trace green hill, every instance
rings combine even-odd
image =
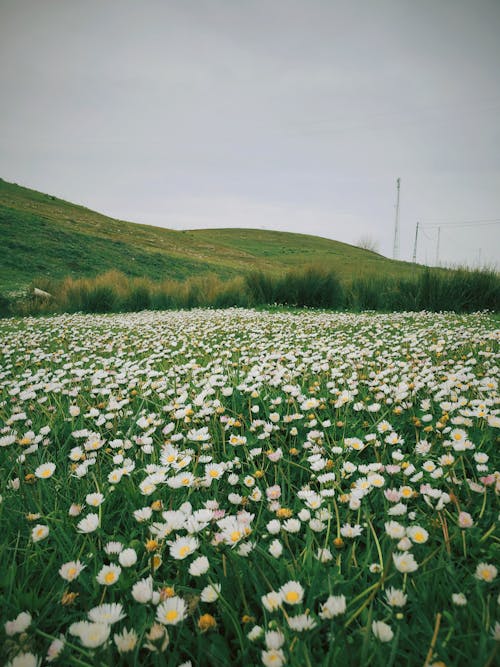
[[[191,276],[212,273],[222,278],[227,278],[253,270],[261,270],[275,274],[290,268],[311,264],[335,270],[343,280],[356,276],[409,276],[422,268],[409,263],[390,260],[376,253],[332,240],[308,235],[251,229],[214,229],[179,231],[117,220],[65,201],[0,179],[0,233],[2,252],[0,267],[0,289],[20,289],[41,278],[87,277],[99,274],[111,269],[117,269],[130,276],[145,276],[157,280],[166,278],[181,279]]]

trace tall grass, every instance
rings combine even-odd
[[[79,312],[100,313],[144,310],[185,309],[200,307],[263,306],[277,304],[290,306],[335,309],[392,311],[417,310],[469,312],[481,310],[500,311],[500,275],[492,269],[470,270],[465,269],[445,270],[427,269],[411,279],[384,277],[373,279],[355,279],[343,285],[333,272],[309,266],[277,276],[256,272],[224,281],[213,275],[199,276],[183,281],[170,280],[155,282],[147,278],[131,278],[118,271],[110,271],[94,278],[67,278],[59,282],[39,281],[36,286],[51,294],[51,298],[36,297],[32,292],[23,299],[0,295],[0,311],[1,315],[60,312]]]

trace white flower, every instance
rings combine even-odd
[[[31,614],[28,612],[21,612],[14,620],[6,622],[4,627],[7,635],[12,636],[12,635],[24,632],[29,626],[31,624],[32,618]]]
[[[265,643],[267,649],[280,649],[284,643],[285,639],[284,635],[281,631],[277,630],[278,631],[269,631],[265,633]]]
[[[191,575],[196,577],[204,574],[209,570],[210,564],[208,558],[204,556],[200,556],[191,562],[189,568],[189,572]]]
[[[43,540],[48,536],[49,532],[49,527],[45,525],[38,524],[32,529],[31,534],[33,542],[37,542]]]
[[[221,584],[217,583],[213,583],[215,584],[210,584],[205,587],[201,592],[200,597],[203,602],[214,602],[219,596],[221,589]]]
[[[57,659],[60,655],[64,648],[65,644],[65,640],[64,635],[60,634],[59,638],[54,639],[47,650],[46,661],[50,663]]]
[[[475,577],[478,579],[489,583],[495,579],[497,575],[497,569],[494,565],[482,562],[477,565],[475,573]]]
[[[140,603],[145,604],[151,601],[153,597],[153,581],[151,575],[148,578],[140,580],[133,585],[131,592],[132,595],[135,600]]]
[[[137,643],[138,639],[138,635],[134,629],[129,630],[126,628],[124,628],[121,633],[116,633],[113,638],[114,643],[115,643],[120,654],[128,652],[133,651]]]
[[[197,538],[188,536],[184,537],[177,535],[175,541],[169,542],[170,548],[170,555],[175,559],[180,560],[184,559],[193,553],[199,546],[199,542]]]
[[[454,605],[459,606],[464,606],[467,604],[467,600],[466,596],[462,593],[456,593],[452,594],[452,601]]]
[[[84,565],[79,561],[70,561],[65,563],[60,567],[59,572],[60,576],[67,581],[71,581],[75,580],[86,566]]]
[[[267,594],[262,596],[261,599],[262,603],[267,610],[271,612],[278,609],[282,602],[282,596],[280,592],[271,591],[271,592]]]
[[[373,621],[372,626],[372,631],[375,637],[382,642],[390,642],[393,638],[394,634],[390,626],[382,621]]]
[[[407,536],[415,543],[420,544],[425,543],[428,539],[429,535],[427,531],[423,528],[419,526],[412,526],[406,529]]]
[[[56,464],[50,462],[41,465],[36,468],[34,473],[36,477],[43,479],[50,478],[53,474],[56,468]]]
[[[289,581],[280,588],[279,592],[284,602],[290,605],[295,605],[300,604],[303,598],[304,594],[304,590],[300,583],[296,581]]]
[[[90,533],[94,531],[98,528],[99,524],[99,518],[98,514],[90,513],[80,521],[77,525],[77,531],[81,533]]]
[[[33,653],[29,652],[30,653],[21,653],[8,662],[5,667],[40,667],[41,659]]]
[[[136,551],[132,548],[127,548],[120,553],[118,558],[119,562],[122,567],[130,567],[134,565],[137,561],[137,555]]]
[[[83,646],[90,648],[95,648],[102,645],[108,639],[110,632],[110,625],[102,623],[96,623],[85,621],[80,621],[82,622],[72,624],[70,627],[69,632],[74,635],[78,636]]]
[[[160,604],[157,609],[156,619],[161,623],[165,625],[176,625],[186,617],[187,613],[187,606],[185,601],[181,598],[177,596],[169,598]]]
[[[275,539],[271,543],[268,548],[269,552],[273,557],[278,558],[282,555],[283,550],[283,546],[279,540]]]
[[[288,616],[287,619],[289,627],[293,630],[299,632],[309,630],[314,628],[317,624],[316,620],[307,613],[303,613],[295,616]]]
[[[344,595],[336,596],[330,595],[323,605],[321,605],[321,610],[319,614],[320,618],[325,619],[331,619],[336,616],[345,613],[346,609],[346,599]]]
[[[273,650],[261,651],[261,658],[262,662],[265,667],[282,667],[285,662],[285,655],[282,649]]]
[[[407,600],[407,596],[402,590],[393,588],[392,587],[387,589],[386,594],[386,599],[388,604],[393,607],[402,607],[406,604]]]
[[[418,564],[415,560],[413,554],[409,553],[401,553],[397,552],[392,555],[396,569],[403,573],[416,571],[418,568]]]
[[[126,615],[123,610],[123,605],[120,603],[110,603],[106,604],[102,604],[89,610],[88,615],[89,620],[95,623],[113,624],[123,619]]]
[[[121,567],[113,564],[103,566],[96,577],[98,583],[102,585],[110,586],[117,582],[120,576],[121,572]]]

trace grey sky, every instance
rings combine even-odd
[[[123,219],[175,228],[220,227],[261,227],[311,233],[353,243],[365,235],[377,240],[382,253],[391,256],[396,178],[401,177],[401,258],[410,260],[416,223],[500,219],[500,0],[375,0],[368,1],[271,0],[0,0],[0,177],[39,189]],[[500,225],[441,228],[441,261],[500,264]],[[424,228],[417,259],[434,263],[436,250],[436,229]]]

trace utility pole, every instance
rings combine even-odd
[[[440,240],[441,228],[439,225],[438,230],[437,240],[436,253],[436,266],[439,266],[439,262],[440,244]]]
[[[399,176],[396,183],[397,187],[396,207],[395,222],[394,239],[393,252],[393,259],[399,259],[399,211],[400,189],[400,180]]]
[[[413,263],[416,263],[417,250],[417,246],[419,227],[420,223],[418,221],[416,224],[415,238],[414,242],[413,255],[413,260],[412,258]]]

